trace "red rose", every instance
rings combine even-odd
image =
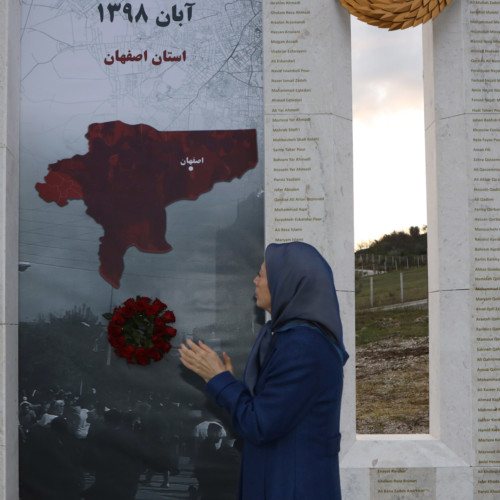
[[[136,301],[135,306],[136,311],[141,312],[145,312],[150,303],[151,299],[147,297],[141,297]]]
[[[167,334],[167,332],[166,327],[162,326],[155,326],[153,329],[153,334],[156,336],[162,336]]]
[[[160,326],[165,324],[165,321],[163,317],[155,317],[154,322],[155,325]]]
[[[135,307],[135,303],[134,299],[130,298],[124,302],[124,306],[126,307],[130,307],[134,308]]]
[[[122,335],[123,331],[123,328],[112,321],[111,321],[108,326],[108,332],[109,336],[118,336]]]
[[[136,311],[134,306],[126,305],[122,308],[121,314],[126,318],[131,318],[135,316]]]
[[[165,327],[166,331],[166,334],[171,337],[175,337],[177,333],[177,330],[171,327],[167,326]]]
[[[171,311],[166,311],[162,316],[162,318],[166,321],[164,322],[170,323],[175,322],[175,316],[173,312]]]
[[[164,309],[168,306],[165,304],[157,299],[155,299],[155,301],[150,305],[146,308],[146,313],[147,315],[156,316]]]
[[[125,357],[130,362],[132,362],[132,357],[135,351],[134,347],[130,345],[124,345],[116,348],[115,349],[115,353],[120,356]]]
[[[147,307],[144,303],[137,302],[135,308],[136,312],[145,312]]]
[[[157,308],[158,312],[159,312],[162,310],[167,308],[167,305],[163,302],[156,298],[153,303],[152,305]]]
[[[155,347],[162,352],[168,352],[170,349],[170,343],[158,337],[159,338],[155,338],[154,343]]]
[[[116,348],[117,347],[124,345],[125,341],[125,337],[123,336],[110,336],[108,339],[109,342],[111,346]]]
[[[117,312],[116,312],[113,317],[112,320],[115,324],[119,325],[123,325],[125,322],[126,321],[124,317],[121,313]]]
[[[163,358],[163,354],[158,348],[154,347],[147,349],[147,355],[152,359],[155,361],[158,361],[162,359]]]
[[[150,362],[149,361],[148,353],[146,349],[142,347],[138,347],[135,351],[135,357],[137,364],[142,365],[146,365]]]

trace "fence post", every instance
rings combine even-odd
[[[404,301],[404,296],[403,279],[403,274],[401,271],[400,276],[400,280],[401,298],[401,303],[405,302]]]
[[[373,276],[370,276],[370,304],[372,308],[373,306]]]

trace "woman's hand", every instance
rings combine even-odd
[[[186,345],[182,343],[179,350],[181,363],[186,367],[202,377],[207,382],[215,376],[224,371],[229,371],[233,374],[233,369],[230,357],[224,352],[222,356],[224,360],[221,360],[217,353],[200,340],[197,344],[187,338]]]

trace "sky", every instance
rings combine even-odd
[[[355,245],[377,239],[392,231],[406,230],[411,226],[426,226],[425,148],[424,131],[422,49],[421,27],[390,32],[364,23],[351,16],[352,40],[353,106],[354,213],[355,225]]]

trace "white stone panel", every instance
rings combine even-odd
[[[17,324],[18,312],[18,297],[17,288],[18,266],[18,159],[11,154],[10,149],[0,147],[0,225],[2,229],[0,236],[0,324]]]
[[[17,378],[18,374],[17,365],[17,325],[8,325],[0,324],[0,331],[0,358],[1,367],[0,374],[0,395],[2,403],[0,409],[0,498],[7,500],[15,500],[19,498],[18,493],[18,443]]]
[[[427,93],[425,97],[425,106],[435,106],[434,112],[436,121],[465,113],[464,65],[464,45],[463,40],[464,34],[462,1],[455,1],[446,7],[446,10],[427,26],[424,27],[424,38],[433,37],[433,44],[428,41],[424,42],[424,78],[426,85],[433,85],[433,100],[427,100]],[[434,73],[428,73],[430,63],[434,67]],[[430,51],[439,47],[431,56]],[[426,116],[426,127],[430,124]]]
[[[468,164],[469,158],[467,141],[464,136],[467,122],[465,115],[460,115],[435,122],[426,132],[427,164],[428,230],[429,272],[429,292],[440,290],[457,290],[467,289],[471,287],[470,260],[470,244],[465,233],[469,223],[470,212],[468,200],[470,196]]]
[[[355,369],[356,365],[355,346],[355,326],[353,310],[354,310],[355,298],[354,292],[337,291],[338,296],[343,327],[345,347],[350,356],[344,368],[344,386],[341,413],[341,419],[340,424],[342,439],[340,456],[343,457],[352,445],[356,438],[356,374]]]
[[[407,468],[465,466],[465,462],[439,440],[435,439],[428,435],[404,435],[358,435],[356,442],[348,450],[342,461],[342,466],[346,468],[394,468],[403,467]]]
[[[344,256],[353,248],[352,211],[352,179],[350,146],[352,142],[350,124],[347,120],[331,115],[266,115],[267,140],[266,145],[266,231],[268,241],[279,242],[301,240],[315,244],[330,262],[334,270],[337,289],[353,291],[353,265],[345,265]]]
[[[337,3],[326,0],[321,0],[313,4],[304,2],[299,5],[282,2],[263,2],[264,22],[268,24],[264,32],[265,114],[273,113],[280,104],[274,99],[281,97],[288,99],[301,99],[295,103],[300,107],[300,113],[334,113],[340,116],[350,115],[350,85],[345,77],[350,75],[350,48],[346,42],[349,31],[348,15]]]
[[[436,499],[442,500],[469,499],[473,498],[473,491],[472,470],[470,467],[456,468],[450,468],[445,467],[436,469]]]
[[[341,485],[343,498],[348,499],[370,499],[370,482],[369,469],[359,468],[358,469],[345,467],[341,466]]]
[[[500,248],[499,226],[500,200],[498,181],[500,176],[499,101],[500,47],[498,37],[500,30],[500,4],[496,2],[464,1],[453,2],[429,27],[424,27],[424,65],[426,84],[426,130],[429,203],[430,338],[431,435],[439,438],[472,467],[464,477],[461,490],[457,488],[458,469],[440,469],[438,497],[454,498],[466,491],[467,497],[476,500],[488,500],[499,497],[495,484],[500,454],[497,440],[499,429],[497,394],[500,390],[498,361],[500,349],[500,315],[498,311],[500,271],[498,264]],[[447,490],[445,484],[454,486]]]
[[[471,403],[472,378],[471,369],[471,342],[470,333],[472,328],[469,308],[470,298],[469,290],[462,291],[445,291],[429,294],[430,366],[430,407],[431,435],[439,439],[459,457],[467,463],[471,462],[473,458],[471,425]]]
[[[19,105],[19,73],[20,3],[15,0],[2,0],[0,4],[0,340],[0,498],[7,500],[18,500],[18,463],[17,362],[17,271],[18,261],[17,248],[18,220],[18,193]]]

